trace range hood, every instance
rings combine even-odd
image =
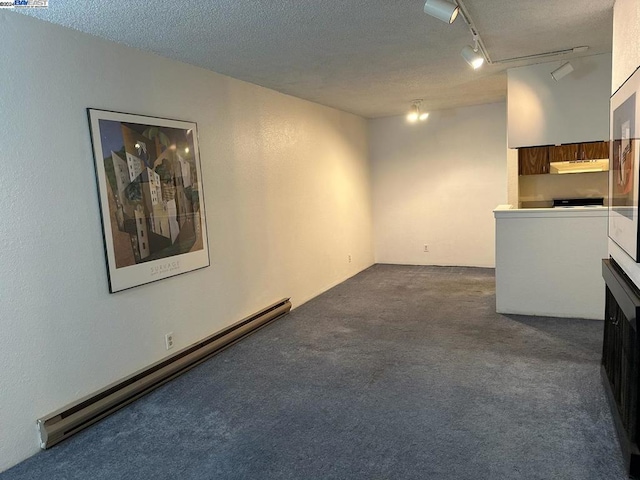
[[[593,160],[583,160],[559,162],[550,162],[550,174],[556,174],[581,173],[598,172],[609,171],[609,159],[597,159]]]

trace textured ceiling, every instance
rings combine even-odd
[[[423,98],[425,109],[432,110],[500,101],[506,97],[506,68],[543,61],[553,61],[554,57],[521,62],[487,65],[475,72],[460,57],[461,48],[472,41],[470,31],[460,16],[451,26],[423,13],[424,0],[206,0],[149,2],[140,0],[88,2],[84,0],[54,1],[45,9],[18,9],[23,13],[167,57],[179,60],[282,92],[367,117],[389,116],[405,113],[412,99]],[[500,60],[587,45],[590,49],[580,56],[611,52],[613,0],[463,0],[493,62]]]

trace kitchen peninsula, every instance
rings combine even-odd
[[[597,319],[604,319],[604,284],[601,273],[601,259],[608,257],[607,222],[607,207],[541,208],[518,209],[508,205],[500,205],[494,211],[496,226],[496,309],[498,313]]]

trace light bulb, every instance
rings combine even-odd
[[[417,105],[413,104],[411,107],[409,114],[407,116],[407,120],[411,122],[416,122],[419,118],[419,109]]]

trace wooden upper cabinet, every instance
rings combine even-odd
[[[518,149],[519,169],[519,175],[545,174],[550,172],[550,162],[560,162],[580,160],[588,160],[609,158],[609,142],[602,141],[600,142],[591,142],[579,144],[567,144],[555,146],[526,147]]]
[[[549,149],[549,161],[554,162],[573,161],[578,159],[579,144],[566,144],[564,145],[552,146],[548,147]]]
[[[581,149],[580,153],[579,158],[585,160],[598,159],[602,159],[609,158],[609,142],[603,141],[597,142],[584,143],[580,145]]]
[[[542,174],[549,173],[549,148],[546,146],[542,147],[527,147],[518,149],[519,171],[520,175]]]

